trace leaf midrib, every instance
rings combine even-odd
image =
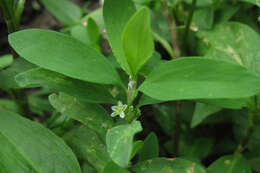
[[[15,148],[24,159],[33,169],[34,171],[40,173],[45,173],[41,171],[43,170],[38,170],[37,168],[29,158],[27,158],[25,154],[21,151],[20,152],[20,148],[16,145],[14,145],[16,144],[11,141],[13,140],[11,140],[5,135],[0,130],[0,134],[4,136],[8,142],[9,143]]]

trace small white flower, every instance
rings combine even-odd
[[[119,118],[124,118],[125,116],[125,111],[127,107],[127,105],[121,103],[123,102],[119,101],[118,100],[118,105],[116,106],[112,106],[112,108],[111,108],[113,112],[112,112],[111,116],[114,117],[118,115],[121,117]]]

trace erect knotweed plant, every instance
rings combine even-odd
[[[0,86],[8,91],[12,88],[28,88],[43,87],[42,95],[51,93],[48,98],[49,102],[55,110],[50,109],[54,114],[44,123],[45,127],[23,117],[13,111],[0,109],[0,172],[11,173],[132,173],[251,173],[251,168],[242,153],[247,149],[254,148],[254,143],[249,146],[249,138],[254,135],[254,124],[259,108],[260,78],[258,65],[260,40],[259,34],[248,26],[237,22],[221,22],[212,29],[199,18],[212,13],[201,7],[194,13],[196,0],[191,3],[192,11],[187,20],[184,32],[187,37],[191,29],[200,30],[195,36],[200,39],[200,56],[179,57],[181,50],[176,43],[175,23],[172,21],[168,23],[171,31],[173,50],[152,25],[151,17],[156,10],[139,4],[137,9],[134,0],[105,0],[101,11],[97,11],[94,16],[88,15],[82,19],[80,9],[69,1],[59,0],[40,0],[50,12],[66,26],[64,33],[40,29],[27,29],[9,34],[8,39],[10,45],[19,56],[10,68],[18,68],[15,72],[15,81]],[[143,140],[136,140],[135,135],[143,131],[141,106],[153,105],[158,114],[166,117],[158,120],[163,130],[169,132],[172,128],[169,123],[168,107],[159,109],[157,104],[170,101],[191,100],[196,101],[195,111],[191,123],[191,127],[197,126],[211,114],[219,112],[223,108],[240,109],[244,106],[247,114],[247,122],[243,130],[243,139],[239,143],[233,154],[224,156],[215,161],[207,168],[200,162],[213,144],[210,138],[200,138],[186,142],[186,137],[180,136],[183,144],[180,150],[184,157],[177,157],[177,153],[172,157],[159,157],[159,142],[155,133],[151,133]],[[99,27],[104,27],[105,34],[112,50],[112,55],[108,57],[102,54],[101,48],[98,44],[100,37]],[[173,60],[166,61],[158,59],[158,54],[155,50],[155,41],[160,42]],[[0,59],[0,70],[8,66],[13,62],[9,55]],[[98,25],[94,19],[97,14],[103,14],[103,23]],[[191,135],[195,134],[187,126],[174,128],[177,131],[183,129]],[[188,42],[190,38],[185,38],[183,43],[191,51],[193,46]],[[251,152],[252,160],[259,164],[259,155],[255,156]],[[162,9],[166,10],[168,2],[163,1],[157,1],[162,5]],[[8,76],[8,69],[0,72],[0,77]],[[36,102],[40,100],[35,93],[30,99]],[[186,151],[185,145],[193,145],[192,149]],[[233,147],[233,143],[225,145],[227,150]],[[14,24],[19,25],[19,11],[17,17]],[[82,126],[75,125],[74,120],[80,122]],[[227,14],[220,19],[228,18],[231,14]],[[173,9],[182,10],[182,5]],[[56,8],[62,4],[65,8]],[[214,155],[218,155],[218,151],[214,151]],[[169,21],[173,16],[168,16]],[[179,140],[178,136],[173,139]],[[4,3],[0,0],[2,7]]]

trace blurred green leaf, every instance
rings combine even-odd
[[[0,72],[0,88],[4,89],[17,88],[21,88],[17,83],[15,80],[15,76],[18,74],[26,71],[36,67],[36,66],[21,58],[16,58],[11,66],[1,71]]]
[[[81,10],[77,5],[73,3],[69,0],[54,0],[56,1],[50,0],[40,0],[47,9],[47,10],[51,12],[52,16],[53,15],[60,21],[64,24],[67,25],[71,25],[75,24],[80,21],[81,15]]]
[[[82,173],[96,173],[96,170],[90,165],[88,164],[90,163],[84,162],[82,168]]]
[[[130,173],[130,172],[114,163],[113,161],[112,161],[108,163],[104,169],[103,173]]]
[[[139,161],[143,161],[154,158],[159,156],[159,144],[158,139],[155,133],[151,132],[145,139],[143,145],[143,146],[139,152],[138,151],[139,155]]]
[[[249,165],[247,162],[247,160],[241,155],[237,154],[235,155],[230,155],[224,156],[220,158],[214,162],[208,167],[207,172],[210,173],[247,173],[251,173],[251,170]]]
[[[155,159],[148,160],[137,164],[132,168],[134,172],[139,173],[206,173],[206,170],[201,166],[195,163],[184,159],[178,158],[166,159],[168,158],[153,158]]]
[[[238,1],[247,2],[253,4],[259,7],[260,7],[260,0],[240,0]]]
[[[145,143],[141,140],[137,140],[139,141],[135,141],[133,145],[133,151],[132,149],[131,159],[141,150],[144,144]]]
[[[191,127],[193,128],[200,124],[203,120],[212,114],[213,114],[221,110],[223,108],[218,107],[218,106],[202,103],[197,102],[196,105],[195,110],[193,114],[193,117],[191,123]]]
[[[193,15],[192,21],[192,25],[195,25],[192,27],[196,27],[196,29],[200,30],[204,30],[211,29],[212,25],[213,27],[214,17],[214,12],[213,8],[209,7],[204,8],[196,9]]]
[[[3,55],[5,56],[1,56],[0,59],[0,71],[4,68],[12,64],[13,63],[13,59],[12,55]]]
[[[13,112],[17,112],[17,113],[19,112],[19,108],[17,104],[12,100],[8,99],[0,99],[0,110],[4,110]]]
[[[229,22],[221,24],[217,25],[213,30],[209,31],[203,31],[198,33],[200,37],[204,43],[209,45],[212,47],[205,56],[209,58],[227,61],[239,64],[246,67],[253,71],[260,72],[259,67],[256,67],[255,64],[256,59],[255,58],[259,51],[258,45],[260,45],[260,35],[248,26],[244,24],[236,22]]]

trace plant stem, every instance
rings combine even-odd
[[[173,141],[173,153],[175,157],[177,157],[179,153],[178,151],[179,149],[179,139],[180,135],[181,119],[181,106],[180,108],[181,103],[180,101],[176,101],[176,105],[175,124],[174,134]]]
[[[24,89],[9,89],[8,92],[9,94],[18,106],[19,108],[19,113],[24,116],[29,118],[31,115],[32,114],[29,107],[28,100],[27,96]],[[1,5],[2,5],[1,7],[6,9],[1,9],[6,11],[3,13],[5,19],[8,31],[9,35],[10,34],[19,30],[19,24],[17,24],[15,20],[14,15],[10,14],[12,12],[8,11],[8,9],[7,5],[4,0]],[[14,59],[18,57],[18,55],[11,47],[11,52],[13,56]]]
[[[172,59],[177,58],[181,55],[181,53],[177,40],[176,28],[176,24],[173,16],[169,11],[169,9],[166,2],[164,1],[166,0],[161,0],[161,3],[164,13],[163,13],[167,21],[169,27],[171,39],[171,43],[174,54],[172,58],[171,56]]]
[[[251,136],[252,136],[254,129],[254,117],[256,113],[255,112],[256,110],[253,111],[249,110],[248,113],[248,118],[246,128],[245,136],[244,138],[238,146],[235,152],[235,154],[240,154],[246,149]]]
[[[174,57],[172,57],[172,59],[179,58],[181,55],[181,51],[178,44],[177,40],[176,29],[176,24],[173,16],[170,12],[169,14],[169,9],[165,1],[166,0],[161,0],[161,2],[166,20],[167,20],[169,28],[170,28],[171,42],[172,48],[174,53]],[[181,123],[181,112],[180,107],[181,101],[175,101],[176,105],[175,120],[174,125],[175,127],[173,137],[173,152],[175,157],[177,157],[178,156],[179,144],[180,131]]]
[[[187,22],[185,29],[184,36],[184,42],[187,48],[187,42],[189,34],[189,32],[191,24],[192,19],[196,6],[197,0],[193,0],[192,3],[191,11],[190,11]]]

